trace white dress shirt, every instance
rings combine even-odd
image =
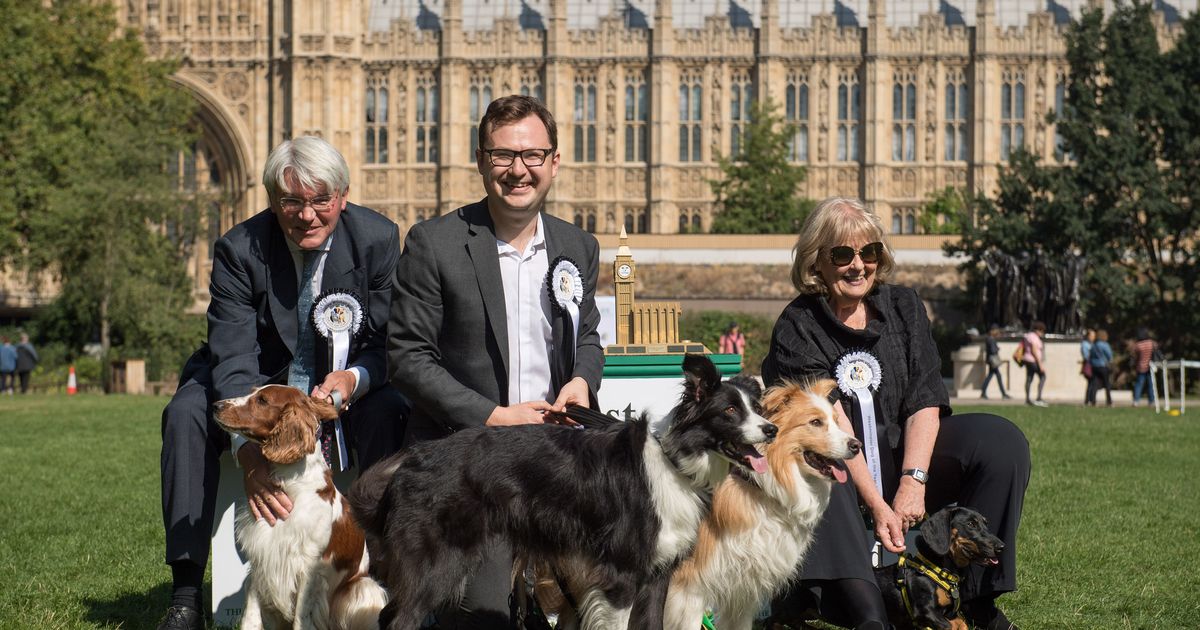
[[[553,401],[556,395],[551,389],[551,382],[549,350],[552,344],[552,330],[550,322],[550,298],[544,285],[549,263],[546,247],[542,217],[539,212],[537,219],[536,233],[524,252],[519,252],[510,244],[497,239],[497,249],[504,292],[508,342],[508,405],[537,400]]]

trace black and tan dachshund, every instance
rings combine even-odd
[[[940,630],[965,630],[968,626],[958,611],[960,603],[958,583],[968,565],[995,565],[1005,544],[987,529],[986,519],[976,511],[965,507],[946,507],[931,516],[922,524],[915,543],[916,553],[905,553],[896,564],[875,569],[875,576],[888,610],[888,615],[897,630],[934,628]]]

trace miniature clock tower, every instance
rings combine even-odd
[[[616,327],[616,342],[605,347],[605,355],[643,356],[694,353],[710,354],[703,344],[679,339],[681,308],[679,302],[636,302],[635,295],[636,266],[628,242],[628,236],[624,228],[620,232],[619,245],[613,263]]]
[[[634,289],[636,268],[627,242],[628,236],[623,226],[620,235],[619,247],[615,257],[613,271],[616,305],[616,343],[623,346],[633,343],[632,327],[634,298]]]

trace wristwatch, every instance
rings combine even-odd
[[[918,468],[902,469],[901,476],[909,476],[921,484],[926,484],[928,480],[928,473],[924,469]]]

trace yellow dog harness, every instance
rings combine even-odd
[[[899,557],[898,565],[901,569],[908,567],[923,574],[949,593],[953,606],[953,612],[957,615],[960,605],[960,597],[958,587],[959,577],[934,564],[919,553],[915,555],[904,554]],[[906,610],[910,618],[914,618],[914,613],[903,571],[899,571],[896,581]],[[927,628],[922,630],[931,630]]]

